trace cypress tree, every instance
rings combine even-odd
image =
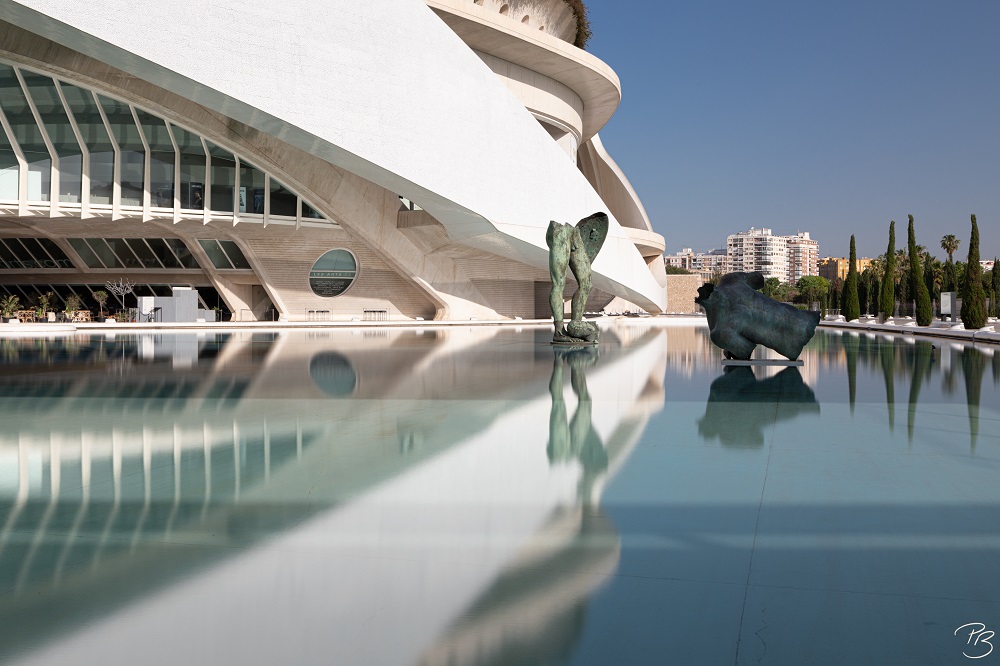
[[[957,271],[954,263],[950,257],[945,264],[941,290],[943,292],[950,292],[957,291]]]
[[[850,241],[849,270],[844,287],[843,303],[842,307],[844,316],[847,321],[857,320],[860,316],[860,306],[858,288],[858,277],[856,253],[855,237],[853,234]]]
[[[918,326],[929,326],[933,317],[930,298],[920,267],[916,243],[913,216],[909,214],[908,235],[910,293],[916,302],[916,318]]]
[[[985,293],[982,283],[981,267],[979,261],[979,231],[974,213],[971,217],[972,230],[969,245],[969,251],[961,293],[962,300],[961,317],[966,329],[970,330],[983,328],[986,324],[987,320]]]
[[[992,313],[994,317],[1000,317],[1000,261],[995,257],[993,267],[991,273],[991,281],[993,290]]]
[[[894,277],[896,268],[894,220],[890,224],[888,245],[885,257],[885,268],[882,282],[878,309],[878,313],[885,318],[893,317],[895,301],[895,282]]]

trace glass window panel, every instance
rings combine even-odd
[[[142,264],[128,246],[124,239],[112,238],[106,238],[105,241],[112,250],[124,263],[124,268],[131,269],[142,268]]]
[[[88,268],[103,268],[105,267],[95,253],[85,241],[81,238],[69,238],[68,241],[73,248],[80,256]]]
[[[145,151],[139,131],[128,104],[98,95],[102,107],[112,132],[120,148],[121,174],[120,182],[121,188],[121,205],[132,206],[142,206],[144,182]]]
[[[19,198],[18,190],[19,176],[19,165],[13,148],[9,142],[6,133],[0,127],[0,199],[15,200]]]
[[[136,112],[145,136],[150,147],[150,179],[151,205],[157,207],[172,208],[174,199],[174,168],[175,152],[165,122],[161,119],[137,108]]]
[[[149,238],[145,240],[153,253],[165,268],[181,268],[181,265],[165,241],[159,238]]]
[[[213,264],[218,269],[231,269],[232,266],[216,240],[199,240],[199,242]]]
[[[247,259],[234,241],[228,240],[220,240],[219,243],[229,258],[234,268],[239,269],[250,269],[251,267]]]
[[[208,143],[211,163],[211,189],[210,206],[212,210],[223,212],[234,212],[234,195],[236,168],[236,160],[232,154],[213,144]]]
[[[22,72],[24,82],[59,159],[59,201],[79,203],[81,199],[82,179],[82,152],[53,80],[49,77],[28,72]]]
[[[148,268],[161,268],[160,264],[153,252],[146,245],[143,239],[133,238],[124,240],[141,262],[143,267]]]
[[[303,218],[316,219],[325,219],[323,215],[317,211],[304,201],[301,201],[301,215]]]
[[[50,286],[61,302],[56,304],[57,307],[64,308],[66,299],[73,293],[67,285],[55,284]]]
[[[90,202],[96,204],[111,204],[114,178],[114,153],[112,144],[94,98],[90,92],[68,84],[60,84],[85,144],[89,151]]]
[[[51,269],[59,267],[56,263],[41,246],[35,238],[21,238],[21,242],[38,263],[39,267]]]
[[[171,238],[169,239],[164,239],[172,249],[184,268],[195,269],[200,269],[200,266],[192,254],[181,240]]]
[[[277,215],[295,217],[297,210],[297,196],[275,179],[271,177],[270,182],[270,215]]]
[[[264,214],[265,174],[255,167],[241,160],[240,165],[240,200],[239,213]]]
[[[206,157],[199,137],[177,126],[171,126],[180,152],[180,197],[181,208],[193,210],[202,210],[204,206],[204,187],[206,171]]]
[[[0,240],[0,257],[7,265],[11,269],[18,269],[22,268],[21,262],[7,246],[3,240]]]
[[[74,268],[72,263],[60,247],[52,240],[48,238],[39,238],[38,241],[60,268]]]
[[[22,268],[29,269],[39,268],[40,266],[28,251],[17,238],[8,238],[5,242],[17,259],[21,262]]]
[[[170,285],[150,285],[151,290],[153,291],[155,296],[166,297],[172,296],[172,291]]]
[[[14,138],[29,165],[28,174],[28,201],[49,201],[49,195],[51,175],[51,157],[46,146],[41,132],[38,127],[13,68],[7,65],[0,64],[0,105],[7,118],[13,132]]]
[[[143,284],[135,284],[133,291],[133,295],[138,297],[142,297],[155,296],[156,294],[150,289],[149,285]]]
[[[91,248],[107,268],[124,268],[124,264],[116,255],[102,238],[89,238],[85,239]]]

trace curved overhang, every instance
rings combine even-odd
[[[0,0],[4,20],[110,67],[109,75],[141,95],[141,87],[155,86],[192,103],[192,112],[213,114],[221,120],[231,119],[270,140],[277,140],[418,203],[445,226],[451,240],[548,270],[545,230],[549,220],[572,222],[606,207],[602,199],[526,109],[477,56],[422,3],[411,0],[389,0],[361,5],[349,0],[296,0],[283,6],[283,20],[275,21],[273,5],[265,0],[247,0],[238,7],[246,20],[233,24],[231,6],[206,6],[198,0],[179,0],[172,10],[179,16],[198,16],[198,22],[174,22],[165,36],[156,0],[98,0],[84,7],[55,0]],[[594,286],[656,313],[665,307],[665,296],[629,237],[612,215],[608,241],[594,265]],[[307,40],[302,38],[302,25],[329,26]]]
[[[655,232],[644,230],[629,228],[626,227],[626,232],[637,248],[642,256],[646,257],[662,255],[665,250],[665,240],[663,236]]]
[[[578,95],[583,102],[583,135],[580,143],[585,142],[599,132],[616,110],[621,100],[621,88],[619,78],[607,64],[591,54],[549,34],[531,29],[483,7],[463,0],[426,0],[427,5],[471,48],[501,58],[549,77],[565,85]]]

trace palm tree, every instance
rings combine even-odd
[[[949,261],[953,261],[953,254],[958,248],[960,244],[960,240],[952,234],[949,234],[942,237],[941,244],[942,249],[946,251],[949,257]]]

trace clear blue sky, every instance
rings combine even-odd
[[[754,227],[769,227],[780,234],[808,231],[820,242],[820,255],[847,256],[850,234],[856,234],[859,256],[874,256],[886,250],[889,220],[897,222],[897,247],[905,246],[907,213],[915,216],[917,241],[943,259],[940,237],[951,232],[963,241],[955,258],[967,256],[971,213],[977,214],[983,259],[1000,254],[1000,0],[843,0],[838,2],[586,0],[594,34],[587,49],[613,67],[622,80],[623,102],[600,136],[633,184],[670,253],[687,246],[699,251],[724,246],[726,234]]]

